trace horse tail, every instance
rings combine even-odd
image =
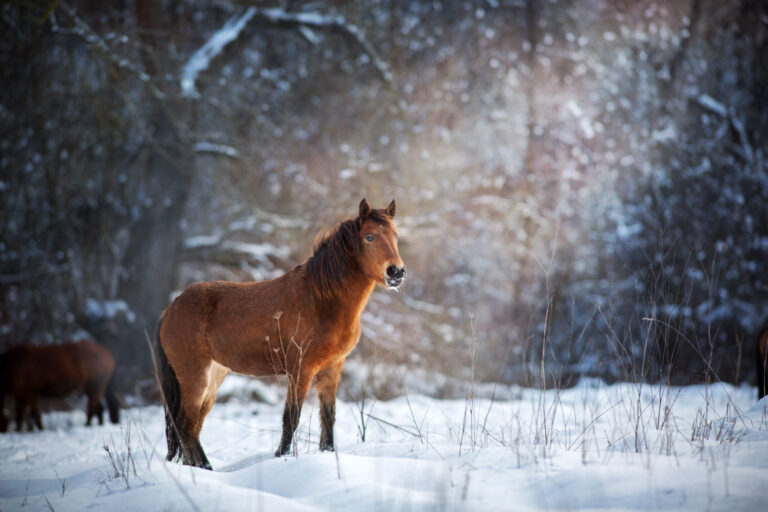
[[[156,327],[156,347],[161,395],[165,409],[165,414],[167,449],[167,460],[171,461],[181,456],[181,441],[179,429],[182,423],[181,393],[179,384],[174,370],[171,366],[163,349],[160,336],[160,329],[162,324],[163,316],[161,315]]]
[[[766,371],[768,368],[768,327],[762,331],[758,337],[756,345],[756,350],[757,382],[758,400],[760,399],[768,393],[768,379],[766,375]]]
[[[120,401],[116,392],[116,376],[114,371],[105,391],[105,398],[107,405],[110,421],[114,424],[119,423],[120,415]]]
[[[8,422],[5,416],[4,408],[5,397],[9,390],[7,383],[10,379],[10,372],[8,366],[8,355],[4,353],[0,355],[0,432],[6,432],[8,426]]]
[[[4,393],[9,386],[9,383],[11,379],[10,364],[9,357],[8,353],[0,354],[0,393]]]

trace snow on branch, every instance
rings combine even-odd
[[[244,28],[256,12],[256,7],[249,7],[242,13],[234,16],[227,21],[222,28],[215,32],[211,38],[199,49],[192,55],[183,68],[181,75],[181,91],[183,96],[199,97],[194,84],[198,74],[208,68],[211,60],[221,53],[228,44],[237,39]]]
[[[369,59],[380,78],[388,83],[392,83],[392,74],[388,66],[366,39],[362,30],[341,16],[332,16],[311,12],[291,13],[279,8],[259,9],[251,6],[231,18],[199,49],[188,60],[181,73],[181,94],[190,97],[199,97],[195,85],[198,75],[209,67],[211,61],[219,55],[229,44],[237,39],[249,22],[253,21],[274,27],[296,29],[310,44],[317,44],[318,39],[310,29],[321,29],[338,32],[359,48]]]
[[[724,104],[716,100],[710,96],[706,94],[701,94],[695,98],[699,105],[706,109],[719,115],[727,118],[728,113],[727,109]]]
[[[239,153],[236,148],[227,145],[203,141],[199,141],[194,146],[194,151],[200,153],[207,153],[223,155],[234,159],[239,157]]]
[[[133,323],[136,319],[136,315],[124,300],[117,299],[109,300],[100,300],[92,298],[87,298],[85,302],[85,313],[88,318],[92,320],[98,320],[113,319],[119,315],[123,315],[129,323]]]
[[[754,162],[754,152],[749,140],[743,121],[736,116],[733,107],[729,109],[726,105],[706,94],[702,94],[693,98],[701,107],[722,117],[729,121],[733,129],[736,133],[739,139],[742,149],[743,156],[746,161],[751,164]]]
[[[73,8],[62,2],[60,6],[73,22],[74,26],[70,31],[85,40],[90,46],[94,50],[103,57],[108,60],[116,67],[124,70],[132,74],[147,87],[156,99],[163,99],[164,95],[151,79],[149,75],[135,66],[132,62],[116,54],[109,48],[104,39],[91,29],[89,25],[78,16]]]

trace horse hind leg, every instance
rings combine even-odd
[[[180,387],[181,401],[181,416],[178,426],[181,442],[182,461],[184,464],[211,470],[212,467],[199,441],[199,437],[205,417],[212,407],[214,402],[218,386],[226,373],[226,369],[210,359],[206,367],[193,371],[189,368],[177,372]],[[223,370],[223,374],[219,376],[218,368]]]
[[[24,397],[16,396],[15,399],[16,423],[16,428],[18,432],[22,432],[24,424],[26,417],[27,401]]]
[[[205,453],[199,440],[199,435],[201,428],[201,423],[196,415],[191,418],[187,417],[185,412],[185,417],[180,426],[181,446],[182,462],[186,465],[203,468],[212,471],[212,467]]]
[[[87,417],[86,426],[90,426],[93,417],[95,417],[99,420],[99,425],[103,425],[103,415],[104,409],[102,404],[103,386],[96,382],[90,382],[86,385],[85,392],[87,399],[87,404],[86,409]]]
[[[88,396],[87,413],[88,417],[87,419],[86,426],[90,426],[92,418],[96,417],[100,426],[104,424],[104,409],[103,405],[98,397]]]
[[[228,372],[227,368],[216,363],[212,362],[208,372],[207,385],[194,421],[190,421],[188,415],[186,429],[187,433],[185,437],[186,441],[182,445],[182,453],[184,458],[184,446],[187,446],[188,458],[184,459],[184,463],[188,464],[187,460],[192,461],[190,465],[212,470],[212,466],[206,456],[199,439],[205,419],[215,403],[218,389],[223,381]]]
[[[229,371],[227,368],[215,362],[213,362],[210,368],[208,378],[208,385],[206,388],[205,395],[202,402],[199,415],[198,436],[202,428],[203,422],[215,403],[218,389]]]
[[[43,430],[43,427],[41,417],[41,413],[37,395],[30,399],[30,420],[39,430]],[[31,426],[29,430],[32,430]]]

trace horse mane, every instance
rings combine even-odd
[[[362,223],[359,217],[341,222],[335,228],[328,232],[319,234],[314,243],[313,254],[306,262],[306,272],[309,283],[315,296],[321,299],[328,299],[338,296],[343,290],[343,279],[359,268],[357,257],[361,249],[360,230]],[[372,210],[366,220],[372,220],[377,223],[387,225],[391,222],[388,215],[382,210]]]

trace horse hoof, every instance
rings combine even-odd
[[[333,445],[321,445],[320,447],[320,451],[328,451],[332,452],[336,450],[335,449]]]

